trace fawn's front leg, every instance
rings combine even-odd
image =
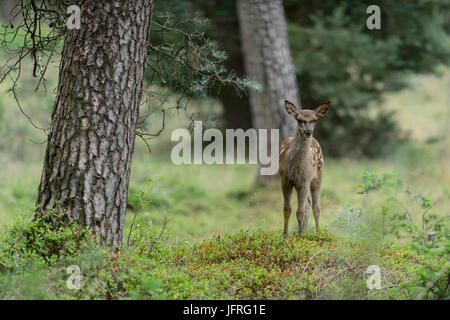
[[[291,183],[287,180],[282,178],[281,180],[281,184],[283,195],[284,203],[283,207],[284,221],[284,235],[286,236],[288,232],[289,216],[290,218],[291,212],[291,204],[290,206],[293,187]]]
[[[303,231],[303,225],[305,214],[305,203],[307,199],[309,189],[306,183],[304,183],[302,187],[298,189],[297,190],[298,206],[296,214],[297,214],[297,218],[299,229],[299,233],[300,235]]]

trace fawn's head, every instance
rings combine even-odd
[[[288,113],[294,117],[298,124],[298,128],[304,137],[312,137],[316,122],[319,118],[325,116],[327,113],[330,105],[330,101],[328,101],[319,105],[313,110],[307,109],[303,109],[299,110],[296,106],[289,101],[285,100],[285,106]]]

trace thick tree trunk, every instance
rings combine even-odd
[[[250,102],[253,126],[258,129],[280,129],[280,142],[294,133],[296,124],[294,119],[285,112],[284,100],[288,100],[300,107],[300,103],[295,72],[289,47],[283,5],[281,0],[238,0],[237,4],[245,66],[247,75],[260,83],[263,88],[262,92],[250,91]],[[262,176],[258,174],[257,183],[264,185],[276,176]]]
[[[76,220],[82,225],[89,226],[108,245],[121,245],[126,211],[129,179],[140,102],[150,29],[153,0],[85,0],[73,2],[81,7],[81,30],[69,30],[65,40],[60,69],[58,90],[53,109],[51,127],[37,200],[38,214],[44,214],[50,209],[54,208],[66,210],[68,218]]]

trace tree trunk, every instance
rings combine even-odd
[[[130,171],[140,104],[150,29],[153,0],[85,0],[73,2],[81,7],[81,29],[68,30],[65,40],[60,66],[58,90],[51,117],[51,130],[49,135],[37,202],[38,210],[37,214],[44,214],[50,209],[66,210],[68,218],[90,228],[107,244],[114,246],[121,246],[125,219]]]
[[[237,4],[245,66],[247,75],[261,84],[263,88],[262,92],[250,91],[250,102],[253,126],[258,129],[280,129],[280,142],[284,139],[293,135],[296,124],[295,120],[285,112],[284,100],[288,100],[300,107],[300,103],[295,72],[290,52],[283,6],[281,0],[238,0]],[[260,176],[258,170],[257,184],[264,185],[277,176]],[[271,146],[267,147],[271,151]]]

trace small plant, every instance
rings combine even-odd
[[[87,228],[82,228],[75,222],[69,221],[65,212],[50,210],[44,215],[38,215],[31,221],[21,221],[17,223],[7,231],[1,242],[2,246],[0,253],[0,268],[13,269],[26,264],[27,259],[37,259],[43,262],[48,263],[54,261],[59,257],[73,254],[80,250],[80,249],[88,239],[93,239]]]
[[[381,217],[381,237],[384,241],[387,235],[393,237],[402,242],[407,242],[409,246],[419,254],[433,256],[441,262],[437,264],[424,264],[417,272],[417,277],[414,283],[409,285],[415,286],[420,298],[440,299],[449,296],[450,271],[449,262],[450,235],[448,218],[431,211],[439,201],[433,201],[431,197],[418,193],[414,193],[407,189],[402,189],[402,182],[393,180],[394,175],[390,173],[377,174],[366,171],[363,175],[363,182],[358,186],[363,189],[357,193],[366,195],[364,200],[367,204],[367,197],[372,193],[377,192],[383,195],[380,207]]]
[[[430,212],[436,203],[430,197],[424,196],[421,194],[413,194],[408,190],[404,191],[408,196],[411,203],[415,202],[420,204],[421,212],[417,213],[411,207],[407,207],[401,204],[402,208],[399,212],[397,212],[392,216],[393,220],[393,226],[391,231],[399,239],[409,236],[416,245],[429,248],[444,245],[440,242],[448,237],[448,225],[446,222],[445,218]]]
[[[148,212],[144,212],[143,216],[136,218],[138,219],[133,220],[133,224],[130,226],[128,234],[127,245],[136,249],[140,253],[150,253],[154,249],[159,248],[167,242],[167,226],[168,220],[166,214],[164,218],[163,224],[160,230],[156,230],[153,228],[153,224]]]
[[[369,230],[368,221],[364,218],[363,213],[361,208],[350,206],[352,205],[346,205],[345,209],[338,213],[334,223],[336,227],[340,234],[345,235],[352,237],[366,237]]]
[[[133,220],[129,228],[125,228],[125,234],[128,234],[126,244],[139,250],[140,253],[145,252],[151,252],[156,247],[166,242],[167,240],[167,215],[165,215],[162,227],[160,231],[154,230],[152,221],[150,217],[150,213],[148,211],[152,202],[150,194],[152,190],[152,179],[148,179],[146,182],[147,187],[148,187],[146,191],[140,190],[138,192],[132,193],[131,197],[133,204],[134,213]],[[142,215],[138,216],[139,211],[144,211]]]
[[[138,190],[133,192],[130,192],[128,202],[128,206],[134,210],[132,211],[138,212],[138,211],[147,209],[150,205],[151,201],[149,196],[152,189],[151,185],[152,183],[152,179],[147,179],[146,182],[147,189],[146,191],[142,190]]]
[[[352,237],[367,237],[384,240],[387,234],[389,216],[389,204],[394,190],[400,186],[402,182],[394,180],[394,174],[389,172],[383,173],[376,173],[365,171],[362,176],[363,180],[358,186],[362,189],[356,193],[363,195],[361,207],[347,204],[343,211],[338,213],[334,224],[341,234],[348,235]],[[376,192],[381,193],[385,196],[383,199],[379,209],[374,207],[373,203],[379,204],[373,201],[369,197]],[[378,211],[382,214],[379,216],[372,214]]]
[[[357,186],[363,189],[357,193],[359,194],[363,194],[367,195],[373,191],[379,190],[387,185],[392,185],[395,183],[391,180],[394,176],[391,172],[380,173],[382,174],[365,171],[362,176],[363,178],[363,182]]]
[[[69,276],[66,271],[68,266],[75,265],[81,269],[85,278],[90,279],[93,284],[97,284],[99,280],[94,280],[94,276],[98,277],[109,261],[110,251],[100,245],[100,241],[86,228],[80,227],[77,222],[68,221],[65,211],[50,210],[44,215],[37,215],[32,220],[24,217],[3,233],[0,239],[0,299],[49,299],[74,297],[81,298],[93,297],[99,293],[89,294],[91,289],[88,285],[77,291],[73,291],[66,285],[66,281]]]

